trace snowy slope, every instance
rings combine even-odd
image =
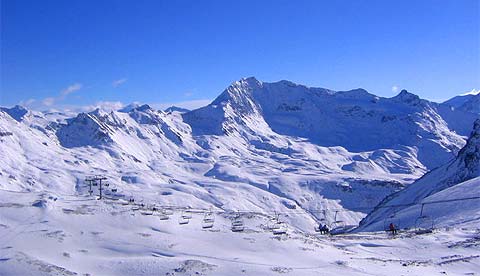
[[[373,95],[362,89],[338,92],[320,88],[311,88],[286,81],[271,83],[263,83],[251,77],[234,83],[209,105],[203,108],[184,114],[185,121],[192,126],[194,135],[221,135],[236,132],[240,135],[247,133],[260,133],[268,128],[278,134],[307,138],[310,142],[323,146],[341,146],[350,151],[359,152],[383,148],[400,149],[406,146],[416,148],[419,161],[429,168],[433,168],[450,160],[464,144],[463,138],[457,134],[468,135],[462,122],[470,125],[477,116],[460,112],[450,113],[444,110],[451,124],[446,122],[439,113],[437,104],[426,101],[411,93],[404,91],[392,98],[383,98]],[[461,122],[462,125],[457,127],[454,122]]]
[[[475,122],[473,130],[465,146],[459,153],[456,159],[428,173],[417,181],[405,189],[390,196],[385,200],[371,213],[361,222],[359,230],[378,230],[384,227],[383,224],[385,218],[395,214],[395,216],[402,219],[400,227],[413,227],[415,224],[415,220],[420,214],[421,203],[426,203],[440,199],[449,199],[475,197],[480,197],[480,155],[480,119]],[[464,218],[468,216],[478,224],[480,220],[479,214],[480,210],[480,203],[479,199],[472,199],[465,202],[440,203],[433,206],[428,205],[428,208],[434,208],[433,215],[437,216],[439,221],[445,223]],[[406,204],[417,204],[414,206],[400,206]],[[476,178],[471,181],[467,181],[473,178]]]
[[[171,106],[167,108],[164,111],[168,113],[169,112],[174,112],[185,113],[191,111],[188,109],[175,106]]]
[[[365,233],[328,237],[316,235],[314,228],[320,221],[333,228],[356,224],[384,198],[398,191],[398,201],[447,199],[476,191],[479,183],[478,172],[478,146],[480,122],[457,159],[423,177],[413,186],[408,186],[435,165],[447,160],[465,144],[463,127],[477,115],[431,103],[405,91],[392,98],[380,98],[360,89],[344,92],[302,86],[285,81],[269,84],[250,78],[234,83],[210,105],[187,113],[158,111],[147,105],[132,104],[118,111],[107,112],[99,110],[72,115],[56,112],[36,112],[17,107],[0,109],[0,265],[0,275],[157,275],[311,275],[397,275],[464,274],[479,271],[478,222],[466,220],[478,216],[478,205],[450,204],[448,209],[426,209],[451,225],[467,227],[420,237],[404,232],[395,240],[383,233]],[[107,199],[99,200],[89,194],[84,179],[90,175],[103,175],[108,178]],[[366,220],[365,229],[379,230],[377,224],[384,224],[383,214],[377,209]],[[275,218],[285,223],[287,234],[275,237],[269,228]],[[235,234],[229,229],[236,214],[245,222],[246,231]],[[212,229],[202,229],[202,217],[208,212],[215,214],[215,223]],[[195,211],[189,224],[179,225],[182,210],[188,208]],[[160,213],[145,215],[154,206],[161,210],[173,210],[168,220],[160,220]],[[419,209],[406,209],[398,211],[405,220]],[[125,200],[133,197],[138,205],[127,205]]]
[[[475,91],[474,89],[472,92],[462,95],[457,96],[442,103],[444,105],[446,105],[452,107],[457,110],[474,113],[479,114],[480,114],[480,91]]]
[[[182,122],[179,114],[167,114],[144,105],[133,109],[129,112],[103,112],[99,110],[80,114],[59,124],[47,134],[30,126],[28,122],[19,122],[2,112],[0,129],[11,134],[2,137],[0,150],[5,159],[1,160],[1,188],[14,190],[59,191],[63,194],[85,194],[87,190],[83,181],[86,175],[103,174],[125,195],[142,197],[145,201],[206,208],[213,207],[229,210],[242,210],[263,212],[284,211],[294,208],[314,209],[323,208],[347,209],[339,215],[346,223],[354,224],[366,214],[359,212],[347,212],[358,203],[367,206],[374,206],[385,196],[401,188],[425,171],[414,155],[402,151],[382,150],[359,153],[351,153],[342,148],[323,148],[299,139],[284,137],[269,131],[267,136],[259,136],[250,143],[242,137],[193,137],[189,125]],[[299,226],[310,230],[315,223],[309,211],[299,211]],[[333,222],[335,213],[328,213],[321,217]]]
[[[312,229],[318,219],[325,220],[332,225],[336,219],[346,224],[356,224],[387,195],[400,190],[425,173],[427,169],[450,158],[465,141],[453,131],[437,112],[436,106],[405,91],[390,99],[376,97],[361,89],[344,92],[335,92],[327,89],[310,88],[285,81],[274,83],[263,83],[253,78],[236,81],[208,106],[182,114],[177,112],[167,113],[153,109],[147,105],[132,104],[119,111],[108,112],[97,110],[70,117],[66,114],[25,112],[18,107],[11,113],[1,112],[0,129],[12,135],[2,136],[0,152],[5,158],[0,161],[0,187],[13,190],[60,191],[65,194],[86,194],[84,176],[95,174],[105,174],[122,195],[143,197],[144,201],[227,210],[240,210],[264,212],[298,210],[298,217],[289,218],[304,229]],[[459,119],[465,114],[451,111]]]

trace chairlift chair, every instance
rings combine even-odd
[[[192,217],[191,213],[188,211],[183,210],[179,218],[179,224],[182,225],[188,224],[190,220]]]
[[[148,208],[148,205],[146,209],[147,210],[142,211],[141,214],[144,215],[153,215],[154,211],[156,211],[156,208],[153,204],[152,208]],[[142,203],[142,207],[144,206]]]
[[[330,227],[330,231],[334,232],[335,229],[337,229],[337,230],[345,228],[346,225],[344,221],[343,220],[339,220],[337,219],[337,215],[339,212],[340,211],[335,211],[334,221],[330,224],[329,229]]]
[[[153,215],[153,211],[151,210],[145,210],[140,213],[143,215],[149,215],[147,216]]]
[[[275,235],[282,235],[287,233],[287,228],[285,223],[281,222],[277,222],[275,227],[273,228],[272,233]]]
[[[430,233],[433,231],[434,227],[434,221],[430,216],[426,215],[424,215],[424,210],[425,204],[422,204],[421,207],[420,216],[416,218],[415,225],[415,233],[417,234],[421,234]]]
[[[174,212],[172,208],[166,207],[167,208],[163,208],[164,214],[169,216],[173,215]]]
[[[232,222],[231,228],[232,232],[240,232],[244,231],[244,223],[240,216],[236,216]]]
[[[204,217],[202,221],[202,228],[204,229],[208,229],[212,228],[214,224],[215,218],[213,214],[214,213],[208,212],[204,214]]]
[[[169,220],[169,217],[165,211],[165,209],[161,209],[158,216],[160,220]]]
[[[433,232],[434,227],[434,223],[433,219],[429,216],[425,215],[422,215],[418,217],[415,222],[415,233],[418,234],[422,234],[429,233]]]

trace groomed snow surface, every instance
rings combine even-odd
[[[467,227],[442,227],[429,234],[417,235],[413,230],[400,232],[395,238],[383,231],[329,236],[301,231],[289,226],[286,235],[275,236],[268,229],[271,222],[265,215],[241,215],[245,226],[244,232],[234,233],[230,230],[232,216],[216,214],[213,229],[202,229],[203,214],[193,212],[191,221],[183,226],[179,224],[180,211],[173,212],[168,220],[160,220],[158,213],[151,215],[142,215],[141,210],[132,211],[133,206],[122,201],[98,200],[91,197],[71,196],[56,196],[47,194],[1,191],[0,224],[0,275],[446,275],[476,275],[480,269],[479,256],[480,235],[478,224]],[[477,178],[475,185],[480,184]]]

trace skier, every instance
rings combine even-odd
[[[326,224],[322,226],[321,231],[322,234],[328,234],[329,232],[329,230]]]
[[[395,225],[392,223],[390,223],[389,228],[389,229],[392,233],[392,235],[396,235],[397,234],[397,230]]]
[[[318,228],[318,232],[320,232],[320,234],[323,234],[322,230],[323,226],[323,224],[321,223],[319,223]]]

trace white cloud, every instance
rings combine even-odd
[[[32,106],[35,102],[36,104],[36,100],[32,98],[29,99],[24,101],[23,100],[19,102],[19,105],[26,107]]]
[[[62,90],[61,95],[62,96],[66,96],[72,93],[81,89],[83,85],[80,83],[75,83]]]
[[[89,109],[92,110],[99,108],[100,109],[106,111],[114,111],[122,108],[124,105],[122,102],[118,101],[99,101],[92,105],[83,107],[85,109],[88,111]]]
[[[107,112],[123,108],[123,107],[127,105],[119,101],[99,101],[92,104],[82,105],[63,104],[60,100],[60,97],[49,97],[42,100],[28,99],[30,100],[22,101],[19,104],[24,106],[32,110],[41,111],[58,111],[75,114],[82,112],[89,112],[94,110],[97,108]],[[192,110],[208,105],[213,100],[209,99],[199,99],[195,100],[175,102],[153,103],[149,105],[158,110],[163,110],[171,106],[175,106]],[[135,103],[142,104],[137,102]]]
[[[47,107],[51,107],[55,105],[59,102],[63,100],[64,100],[65,97],[74,92],[79,90],[84,86],[80,83],[76,83],[69,85],[67,88],[63,89],[57,97],[49,97],[45,98],[42,100],[40,105],[36,104],[38,106],[43,108]],[[31,106],[35,103],[35,99],[31,99],[24,102],[19,102],[21,103],[25,103],[26,106]]]
[[[399,91],[399,87],[397,85],[393,85],[395,86],[391,86],[393,87],[391,88],[392,92],[397,93]]]
[[[46,98],[42,100],[42,104],[45,106],[50,107],[56,102],[56,99],[53,97],[49,97],[47,98]]]
[[[123,79],[114,80],[112,83],[112,85],[114,88],[118,87],[126,82],[128,80],[125,78],[121,78]]]

